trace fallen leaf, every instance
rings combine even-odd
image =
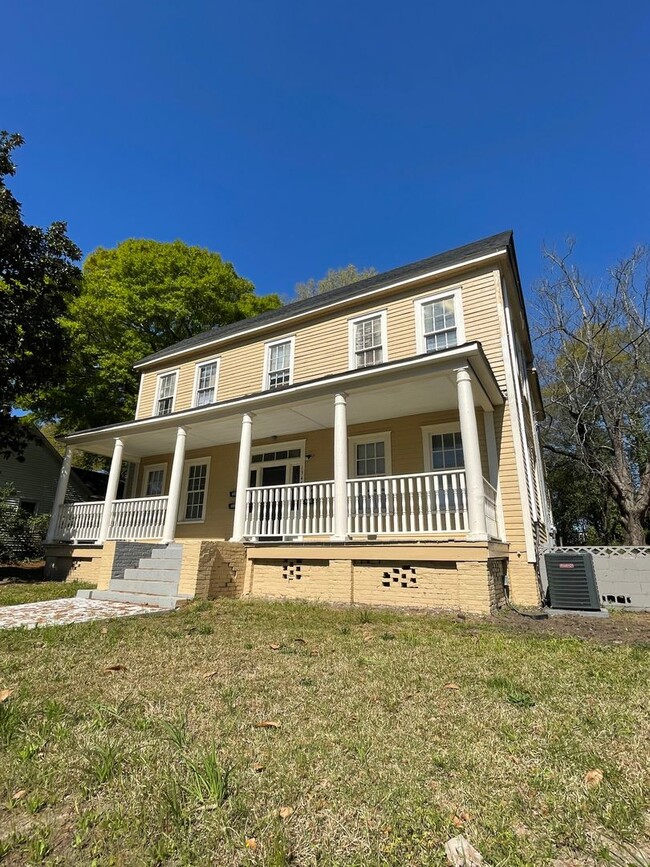
[[[455,827],[459,829],[464,827],[464,822],[458,815],[454,815],[452,819],[452,823]]]
[[[208,679],[213,677],[219,673],[219,671],[217,670],[213,670],[208,672],[207,672],[202,675],[203,679]]]
[[[284,806],[279,809],[279,816],[283,819],[287,819],[293,814],[294,810],[291,806]]]
[[[271,649],[275,651],[280,649],[280,645],[278,644],[271,644],[269,645],[270,649]]]
[[[262,772],[265,768],[265,766],[264,765],[259,763],[255,763],[252,767],[253,770],[258,773]]]
[[[444,684],[443,688],[445,689],[454,690],[459,690],[460,688],[459,686],[451,682]]]
[[[100,634],[104,635],[108,633],[108,629],[105,627],[100,630]]]
[[[604,776],[602,770],[598,769],[593,769],[588,771],[585,775],[584,780],[585,785],[589,788],[594,788],[600,785],[602,781]]]
[[[127,667],[120,663],[116,663],[105,667],[104,672],[116,672],[127,671]]]
[[[524,823],[518,822],[513,826],[513,830],[516,836],[521,838],[526,837],[530,834],[530,830]]]
[[[4,702],[13,694],[13,690],[11,689],[2,689],[4,690],[0,690],[0,703]]]
[[[266,728],[277,729],[281,727],[281,723],[279,721],[265,720],[255,724],[255,727],[260,728]]]
[[[12,796],[12,800],[16,801],[20,800],[27,794],[27,790],[23,789],[16,791]]]
[[[373,636],[371,635],[366,635],[363,637],[363,641],[367,643],[368,642],[370,642],[373,638]]]
[[[483,863],[483,856],[461,835],[450,839],[445,844],[445,850],[449,864],[453,867],[480,867]]]
[[[306,640],[300,637],[294,639],[294,642],[299,644],[304,645],[306,644]]]
[[[256,850],[257,848],[257,842],[255,838],[246,838],[246,842],[245,844],[247,849]]]
[[[465,811],[461,811],[458,815],[460,819],[464,822],[468,822],[470,821],[472,817],[469,813]]]

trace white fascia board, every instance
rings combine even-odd
[[[79,445],[86,441],[91,441],[102,435],[113,437],[126,437],[130,433],[141,433],[148,430],[162,430],[191,424],[207,418],[217,418],[230,415],[234,411],[253,413],[259,408],[289,403],[294,398],[312,394],[332,393],[368,383],[394,378],[395,374],[423,372],[428,365],[433,369],[451,369],[456,364],[472,359],[474,372],[480,378],[480,373],[486,374],[487,383],[481,380],[481,385],[494,403],[499,404],[503,402],[503,396],[495,383],[490,383],[490,367],[484,360],[479,343],[474,342],[437,353],[419,356],[377,367],[363,368],[327,378],[300,383],[278,390],[268,390],[253,396],[246,396],[199,408],[191,408],[173,415],[155,416],[119,425],[71,434],[62,438],[66,444]]]
[[[375,296],[388,291],[439,276],[443,274],[486,261],[505,254],[508,250],[504,248],[476,258],[451,265],[409,278],[372,289],[367,292],[341,299],[331,303],[278,320],[252,327],[234,334],[216,338],[160,357],[154,360],[136,363],[133,369],[149,368],[178,357],[246,336],[262,331],[277,327],[311,315],[347,305],[347,304]]]

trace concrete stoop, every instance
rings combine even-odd
[[[171,543],[164,548],[154,548],[149,557],[141,558],[137,567],[124,569],[123,577],[111,577],[108,590],[79,590],[77,597],[106,601],[127,602],[166,609],[173,609],[191,597],[178,595],[178,589],[182,560],[182,544]]]

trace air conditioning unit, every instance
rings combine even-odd
[[[550,604],[551,608],[558,609],[586,611],[600,611],[600,599],[593,566],[592,558],[589,553],[565,553],[545,553],[545,560]]]

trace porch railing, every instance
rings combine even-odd
[[[499,528],[497,500],[497,490],[484,478],[484,503],[486,522],[487,535],[497,540],[501,538]]]
[[[139,499],[118,500],[113,503],[108,538],[124,540],[155,539],[162,537],[168,497],[148,497]],[[53,540],[60,541],[95,543],[99,536],[102,514],[104,505],[103,501],[86,502],[66,504],[60,507]]]
[[[248,488],[246,494],[247,505],[245,527],[245,536],[249,538],[314,535],[331,535],[333,531],[333,501],[334,481],[322,481],[320,482],[286,485],[271,487]]]
[[[94,542],[98,539],[104,502],[98,501],[64,504],[59,509],[54,536],[55,541],[86,542]]]
[[[467,529],[467,501],[465,487],[465,474],[461,471],[439,471],[431,473],[400,475],[349,480],[347,484],[348,504],[348,533],[371,535],[378,534],[452,533],[464,533]]]
[[[113,504],[108,538],[123,540],[154,539],[162,537],[167,507],[168,497],[164,496],[116,500]]]

